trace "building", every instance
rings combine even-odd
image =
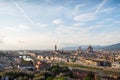
[[[4,69],[4,68],[2,64],[0,62],[0,72],[5,70]]]
[[[26,54],[28,55],[19,55],[19,58],[22,59],[26,60],[27,61],[33,61],[33,60],[30,55]]]
[[[97,66],[102,67],[111,67],[111,62],[107,60],[103,60],[99,59],[98,60],[94,60],[96,63],[97,61]]]
[[[120,62],[113,62],[112,64],[112,68],[120,68]]]
[[[22,61],[18,66],[17,68],[21,70],[33,70],[34,69],[34,65],[32,61],[28,61],[22,60]]]
[[[46,61],[37,61],[35,65],[35,69],[38,70],[45,70],[50,68],[52,66],[50,64],[45,62]]]
[[[87,49],[88,54],[89,53],[93,53],[93,48],[90,44]]]

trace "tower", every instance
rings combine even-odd
[[[79,50],[81,50],[81,46],[79,46]]]
[[[55,51],[57,51],[57,45],[55,45]]]
[[[79,46],[78,50],[77,48],[77,53],[80,53],[81,49],[81,46]]]

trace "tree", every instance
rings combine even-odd
[[[49,76],[49,78],[48,76],[46,80],[54,80],[54,77],[53,76]]]
[[[89,72],[87,76],[83,78],[85,79],[82,80],[94,80],[95,76],[94,78],[95,74],[93,72]]]
[[[85,76],[83,80],[94,80],[94,79],[88,76],[86,76],[86,78]]]
[[[55,80],[68,80],[64,77],[57,77],[55,78],[53,79]]]

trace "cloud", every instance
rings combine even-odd
[[[79,23],[81,22],[77,23],[74,23],[73,26],[82,26],[86,24],[84,23]]]
[[[60,7],[63,12],[61,13],[64,13],[66,17],[72,17],[76,16],[79,12],[81,7],[85,6],[85,4],[78,4],[72,9],[68,8],[62,5],[59,5],[59,9]]]
[[[88,22],[88,21],[93,21],[93,20],[97,19],[97,15],[96,14],[99,12],[99,13],[108,13],[108,12],[111,12],[114,8],[104,8],[104,9],[101,8],[104,6],[104,5],[107,2],[107,0],[104,0],[100,3],[95,11],[95,12],[87,12],[82,14],[83,14],[77,15],[74,17],[74,20],[79,21],[79,22]],[[94,10],[93,8],[92,10]],[[83,5],[83,6],[85,6]],[[101,9],[102,9],[102,10]]]
[[[7,27],[6,28],[7,31],[12,31],[17,32],[30,29],[30,27],[28,26],[23,25],[19,25],[19,26]]]
[[[34,28],[39,29],[37,28],[42,29],[43,29],[47,28],[48,24],[39,23],[35,23],[31,25],[31,28]]]
[[[97,29],[103,27],[103,25],[99,24],[96,25],[87,27],[86,26],[86,30],[89,31]]]
[[[85,34],[90,32],[88,31],[96,30],[103,27],[103,25],[99,24],[98,24],[91,26],[85,26],[84,23],[79,23],[81,24],[77,23],[79,24],[74,24],[69,26],[61,25],[56,28],[56,32],[59,34],[66,35],[77,34],[75,35],[81,34]],[[80,33],[79,34],[79,32],[80,32]]]
[[[24,41],[20,40],[19,39],[18,43],[23,44],[24,44]]]
[[[118,23],[120,22],[119,19],[119,9],[117,12],[112,10],[114,10],[113,5],[109,5],[108,3],[107,8],[105,7],[104,6],[107,1],[108,0],[101,0],[100,4],[98,4],[96,8],[95,6],[98,1],[88,5],[84,4],[80,4],[75,1],[75,5],[73,2],[72,5],[68,3],[63,5],[59,4],[51,3],[50,4],[43,1],[40,4],[40,5],[33,2],[22,1],[18,1],[19,3],[13,5],[12,3],[5,4],[4,8],[0,5],[1,6],[0,10],[1,16],[3,19],[1,17],[1,21],[3,21],[1,25],[0,34],[8,35],[7,36],[7,38],[3,39],[4,38],[0,38],[0,42],[2,43],[6,43],[1,47],[8,49],[12,48],[23,49],[35,49],[42,48],[44,49],[53,47],[55,43],[60,44],[60,43],[64,43],[67,45],[72,44],[70,45],[79,44],[105,44],[110,41],[111,42],[119,42],[120,38],[119,37],[118,27],[116,29],[114,26],[106,27],[110,25],[109,22]],[[4,17],[4,12],[9,13],[15,13],[12,15],[6,15],[6,13]],[[109,15],[105,15],[103,14],[108,14],[108,12],[112,12],[113,13]],[[30,23],[24,23],[26,19]],[[117,29],[116,33],[110,33]],[[19,12],[23,17],[22,17],[17,13]],[[114,17],[112,17],[116,15],[118,15],[118,16]],[[113,20],[111,20],[107,18],[111,18]],[[15,24],[11,24],[12,21]],[[48,32],[52,32],[49,35]],[[112,21],[114,20],[118,20],[118,21]],[[50,14],[45,14],[45,13],[49,13]],[[91,5],[93,5],[93,9]],[[51,2],[53,1],[48,0]],[[34,19],[35,21],[31,20]],[[53,26],[51,25],[56,24]],[[49,27],[49,28],[46,27],[50,26]],[[100,16],[103,15],[105,16]],[[9,21],[7,20],[10,19]],[[56,31],[51,31],[54,30]]]
[[[95,12],[95,14],[97,14],[107,1],[108,0],[103,0],[99,5]]]
[[[96,42],[101,38],[102,37],[97,37],[98,39],[98,40],[97,39],[96,41],[96,37],[95,38],[94,37],[93,35],[95,34],[89,32],[91,31],[95,31],[104,26],[102,25],[98,25],[83,27],[85,26],[79,27],[80,26],[76,26],[70,25],[72,26],[66,26],[62,25],[56,28],[56,32],[58,36],[59,37],[55,37],[59,40],[56,41],[58,41],[62,44],[61,45],[65,46],[61,43],[67,43],[65,44],[70,43],[72,43],[71,46],[82,44],[87,44],[85,45],[92,44],[98,44],[103,42]],[[100,33],[96,33],[95,36],[99,35],[98,34]],[[67,46],[69,46],[68,44]]]
[[[110,18],[106,18],[108,19],[105,19],[104,23],[106,21],[112,21],[114,19]]]
[[[73,8],[73,10],[62,5],[59,5],[59,7],[64,15],[66,16],[64,17],[72,17],[77,15],[76,10],[75,12]]]
[[[8,15],[12,15],[13,16],[17,15],[15,12],[14,6],[13,5],[8,3],[9,2],[0,2],[0,14]]]
[[[73,12],[77,14],[80,10],[79,9],[84,6],[86,5],[84,4],[80,4],[76,5],[73,11]]]
[[[0,44],[3,44],[4,42],[5,36],[4,35],[0,35]]]
[[[114,11],[114,8],[106,8],[104,9],[103,9],[99,12],[101,13],[105,13],[112,12],[113,9]]]
[[[6,39],[6,44],[2,45],[4,46],[0,48],[3,49],[32,49],[30,50],[37,49],[47,49],[52,48],[52,44],[54,46],[53,40],[54,40],[52,37],[51,33],[47,32],[45,33],[37,34],[39,33],[31,34],[27,35],[25,34],[21,36],[14,36],[16,35],[8,36]]]
[[[107,32],[109,31],[94,33],[96,34],[90,33],[88,32],[94,30],[95,30],[103,26],[93,26],[95,27],[91,27],[88,29],[89,28],[84,28],[80,30],[78,31],[80,32],[73,32],[75,30],[69,29],[68,33],[69,31],[72,33],[67,34],[65,32],[65,34],[60,36],[60,34],[58,38],[59,38],[61,43],[75,43],[70,45],[71,46],[74,46],[75,44],[78,45],[86,45],[90,44],[95,45],[104,45],[113,44],[119,42],[120,40],[119,32],[118,31],[116,32]],[[112,42],[113,43],[108,43],[108,42]],[[65,45],[68,46],[69,46],[69,45]]]
[[[24,29],[30,29],[30,27],[23,25],[19,25],[18,28],[19,29],[23,30]]]
[[[19,11],[23,13],[23,15],[31,24],[35,23],[33,21],[26,13],[18,4],[19,3],[15,3],[16,7]]]
[[[120,38],[119,33],[118,31],[114,32],[110,32],[106,31],[107,32],[101,32],[103,33],[95,34],[97,35],[92,37],[92,39],[94,39],[94,42],[95,40],[98,44],[105,45],[119,43],[120,42]],[[112,43],[107,43],[110,42]]]
[[[55,19],[54,21],[53,19],[53,24],[54,24],[58,25],[63,23],[64,22],[60,19]]]
[[[0,44],[3,44],[4,43],[3,39],[0,39]]]
[[[56,32],[59,34],[64,34],[64,35],[68,34],[72,34],[81,28],[73,26],[71,26],[59,25],[61,26],[59,26],[56,28]]]
[[[82,22],[91,21],[96,19],[96,15],[95,17],[94,13],[85,13],[74,17],[74,20]]]
[[[62,42],[61,45],[64,46],[78,46],[80,44],[77,44],[77,43],[73,41],[68,41],[70,42]]]
[[[114,23],[120,23],[120,20],[116,20],[118,21],[114,21]]]
[[[74,10],[79,10],[79,8],[85,6],[85,4],[79,4],[77,5],[76,5]]]
[[[120,15],[116,15],[114,16],[115,18],[120,17]]]

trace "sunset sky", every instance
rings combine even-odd
[[[120,43],[120,0],[0,0],[0,50],[11,49],[53,49],[55,44],[59,46],[61,49],[61,47],[70,46],[87,45],[91,44],[92,45],[108,45],[116,43]]]

